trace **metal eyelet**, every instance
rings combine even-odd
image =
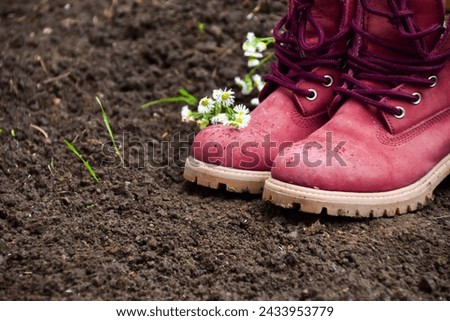
[[[435,87],[437,85],[438,81],[438,77],[434,75],[432,76],[431,76],[427,79],[434,82],[433,83],[433,84],[430,85],[431,88]]]
[[[309,95],[304,96],[307,97],[305,98],[311,101],[313,101],[317,99],[318,95],[317,91],[313,89],[309,89],[308,91],[313,94],[311,95],[313,96],[307,96]]]
[[[406,116],[406,112],[404,108],[400,106],[397,106],[396,109],[401,113],[399,114],[394,114],[394,117],[398,118],[396,119],[400,119],[404,118],[405,114]]]
[[[338,60],[339,64],[339,67],[338,68],[342,70],[346,69],[347,65],[347,63],[346,59],[343,58],[339,58]]]
[[[411,95],[417,98],[416,100],[412,102],[413,105],[417,105],[421,103],[422,99],[422,95],[420,93],[416,92]]]
[[[321,84],[325,87],[327,87],[327,88],[332,86],[334,81],[332,77],[333,76],[327,75],[322,76],[326,79],[327,79],[327,82]]]

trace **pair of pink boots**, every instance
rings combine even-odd
[[[261,104],[252,112],[249,126],[240,130],[221,125],[208,127],[197,134],[192,147],[192,156],[187,159],[184,176],[189,181],[213,188],[224,186],[230,191],[238,192],[263,193],[263,199],[286,208],[298,206],[302,212],[319,213],[325,211],[330,215],[370,217],[389,216],[413,211],[431,201],[435,187],[450,174],[450,33],[446,27],[444,2],[439,0],[290,0],[288,12],[275,28],[277,62],[261,95]]]

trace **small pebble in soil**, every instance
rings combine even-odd
[[[418,286],[421,291],[428,293],[430,293],[430,294],[434,292],[436,285],[435,281],[433,279],[425,277],[421,277],[423,278],[421,279]]]

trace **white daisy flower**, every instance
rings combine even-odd
[[[238,104],[240,105],[236,105],[233,109],[238,116],[244,116],[249,114],[250,112],[248,108],[243,104]]]
[[[258,74],[254,74],[252,77],[252,79],[255,84],[260,82],[262,81],[262,77]]]
[[[251,103],[252,106],[258,106],[259,104],[260,103],[258,98],[253,98],[250,103]]]
[[[258,91],[261,91],[265,85],[265,83],[262,78],[259,74],[256,74],[252,76],[252,79],[255,86],[256,87],[258,88]]]
[[[182,122],[186,122],[187,123],[193,121],[194,121],[194,117],[192,116],[192,112],[187,105],[185,106],[183,106],[181,112]]]
[[[249,84],[244,80],[239,77],[235,77],[235,81],[236,85],[238,85],[241,89],[242,94],[246,95],[250,94],[253,89],[252,86],[248,86],[251,84]]]
[[[221,93],[224,91],[220,89],[214,89],[212,93],[212,98],[217,101],[221,95]]]
[[[207,113],[211,111],[214,107],[214,101],[208,97],[205,97],[201,99],[198,106],[198,112],[201,113]]]
[[[247,36],[247,40],[243,43],[242,48],[245,52],[251,53],[255,53],[258,51],[257,44],[255,40],[255,38],[254,33],[248,33]]]
[[[262,53],[249,51],[245,51],[244,54],[245,57],[249,57],[249,59],[260,59],[264,57]]]
[[[227,115],[225,113],[221,113],[216,116],[212,117],[210,121],[213,124],[225,124],[225,125],[229,123],[229,121]]]
[[[251,58],[249,59],[247,64],[249,68],[252,68],[260,65],[260,61],[257,59],[255,58]]]
[[[251,119],[251,115],[237,115],[234,122],[233,121],[233,126],[234,126],[239,129],[241,129],[247,127]]]
[[[256,37],[254,33],[252,32],[248,32],[246,36],[247,41],[251,42],[254,41],[254,40]]]
[[[231,106],[234,102],[234,92],[231,90],[227,90],[225,87],[225,90],[220,89],[218,90],[214,90],[213,93],[213,97],[216,101],[217,102],[222,104],[226,107],[227,107]]]
[[[256,47],[259,52],[263,52],[267,49],[267,45],[263,42],[261,42],[261,41],[257,43]]]

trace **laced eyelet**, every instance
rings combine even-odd
[[[431,88],[435,87],[437,85],[438,81],[438,77],[434,75],[432,77],[431,75],[428,79],[431,81],[433,81],[433,84],[430,85]]]
[[[417,105],[421,103],[422,99],[422,95],[420,93],[416,92],[411,95],[417,98],[416,100],[412,102],[413,105]]]
[[[339,63],[339,67],[337,68],[340,68],[342,70],[346,69],[347,65],[347,63],[346,59],[342,58],[339,58],[338,61]]]
[[[396,109],[401,113],[399,114],[394,114],[394,117],[398,118],[396,119],[400,119],[404,118],[405,114],[406,116],[406,112],[404,108],[400,106],[397,106]]]
[[[307,99],[311,101],[312,101],[316,100],[318,95],[317,91],[313,89],[309,89],[308,91],[312,94],[312,96],[308,96],[308,95],[305,96],[306,98]]]
[[[327,88],[332,86],[334,81],[332,77],[333,76],[327,75],[322,76],[326,79],[327,79],[327,81],[321,84],[325,87],[327,87]]]

